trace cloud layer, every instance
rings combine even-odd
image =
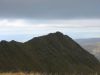
[[[3,19],[1,20],[0,21],[0,40],[7,39],[5,40],[10,40],[12,39],[24,41],[30,38],[32,38],[38,36],[44,35],[48,33],[53,32],[60,31],[66,34],[67,34],[73,38],[83,38],[96,37],[100,37],[99,32],[100,34],[100,19],[89,19],[85,20],[87,19],[83,20],[85,19],[77,20],[52,20],[48,21],[48,20],[46,21],[45,19],[45,22],[41,21],[39,22],[35,22],[31,20],[30,22],[30,20],[16,19]]]
[[[0,0],[0,17],[3,18],[26,18],[41,19],[63,19],[78,18],[100,18],[100,9],[99,11],[100,5],[100,0]]]

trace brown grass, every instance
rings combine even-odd
[[[62,75],[62,74],[54,73],[56,74],[50,73],[51,74],[43,73],[26,73],[20,72],[16,73],[12,73],[8,72],[10,73],[0,73],[0,75]],[[63,74],[65,75],[85,75],[83,74]],[[100,75],[96,73],[92,74],[93,73],[87,75]]]
[[[17,73],[0,73],[0,75],[41,75],[43,74],[35,73],[27,73],[19,72]]]
[[[58,75],[56,72],[55,74],[49,73],[51,74],[43,73],[26,73],[20,72],[16,73],[12,73],[8,72],[10,73],[0,73],[0,75]]]

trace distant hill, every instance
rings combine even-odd
[[[100,38],[92,38],[88,39],[77,39],[76,42],[78,43],[84,48],[93,54],[100,60]]]
[[[90,38],[86,39],[76,39],[77,42],[81,44],[91,44],[95,43],[100,42],[100,38]]]
[[[85,50],[79,45],[71,38],[69,36],[65,35],[60,32],[55,32],[57,33],[50,33],[50,34],[38,37],[36,37],[24,43],[22,43],[14,41],[14,40],[9,42],[5,41],[1,41],[0,44],[0,70],[1,72],[18,71],[25,71],[30,72],[28,71],[41,72],[60,72],[65,73],[63,72],[72,73],[82,73],[86,75],[86,74],[95,72],[99,72],[100,64],[100,62],[91,54]]]

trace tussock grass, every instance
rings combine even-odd
[[[14,73],[10,72],[8,73],[0,73],[0,75],[85,75],[83,74],[77,74],[75,73],[71,74],[73,73],[69,74],[65,73],[64,74],[54,73],[48,73],[50,74],[46,73],[30,73],[18,72]],[[90,74],[85,74],[88,75],[100,75],[96,73],[92,73]]]

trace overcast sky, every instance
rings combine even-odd
[[[12,39],[20,41],[25,41],[33,37],[46,34],[51,32],[60,31],[67,35],[68,35],[75,39],[80,38],[100,38],[100,0],[0,0],[0,40],[10,40]]]

